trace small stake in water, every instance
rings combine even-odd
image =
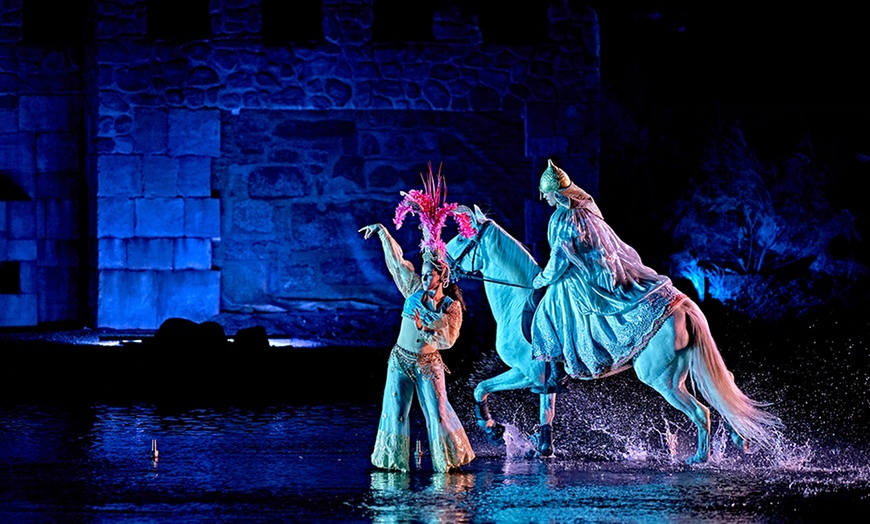
[[[418,469],[421,467],[421,461],[423,453],[421,443],[422,442],[418,439],[416,442],[416,451],[415,453],[416,457],[416,461]]]
[[[151,458],[155,460],[157,460],[159,452],[158,451],[156,443],[156,439],[152,439],[151,450]]]

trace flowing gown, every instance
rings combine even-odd
[[[606,223],[591,197],[571,184],[562,194],[560,201],[548,222],[548,236],[551,252],[548,263],[535,280],[535,288],[546,286],[546,291],[533,317],[532,332],[533,357],[537,359],[564,362],[566,372],[574,378],[591,379],[618,372],[629,366],[631,361],[647,344],[685,296],[674,287],[669,279],[644,265],[636,251],[621,240]]]

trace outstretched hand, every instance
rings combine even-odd
[[[358,232],[362,232],[364,235],[364,239],[368,239],[371,235],[379,232],[379,230],[384,229],[383,225],[379,223],[367,225],[358,230]]]

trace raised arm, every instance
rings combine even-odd
[[[404,259],[402,248],[392,237],[381,223],[366,225],[358,231],[364,233],[364,239],[367,239],[376,232],[382,244],[387,268],[399,290],[404,297],[408,297],[423,286],[420,276],[416,274],[412,263]]]
[[[533,288],[538,289],[550,285],[560,277],[568,268],[570,263],[561,245],[551,246],[551,253],[548,261],[545,267],[533,280]]]
[[[573,251],[572,243],[576,232],[576,225],[570,210],[560,208],[555,211],[548,222],[548,242],[551,248],[549,260],[543,270],[533,279],[533,288],[538,289],[550,285],[560,278],[565,271],[570,267],[571,261],[568,254]]]

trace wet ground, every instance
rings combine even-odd
[[[494,393],[490,405],[495,417],[509,425],[508,447],[494,447],[476,429],[469,395],[476,382],[500,372],[500,364],[471,329],[466,343],[446,353],[450,397],[469,433],[478,458],[457,474],[435,474],[425,452],[409,474],[374,470],[368,461],[374,439],[388,347],[308,347],[290,343],[254,353],[240,353],[238,348],[171,348],[133,344],[104,346],[79,342],[87,333],[0,336],[7,371],[0,387],[0,522],[833,522],[870,511],[870,421],[868,326],[828,317],[777,329],[736,323],[725,317],[711,319],[714,335],[739,385],[752,397],[767,401],[785,423],[778,450],[745,455],[729,445],[714,414],[713,456],[705,466],[684,465],[694,450],[694,430],[629,371],[607,379],[572,383],[558,401],[555,426],[557,455],[551,459],[526,458],[526,435],[535,430],[537,400],[525,392]],[[412,440],[426,442],[418,406],[412,409]]]
[[[610,457],[590,457],[563,450],[555,459],[530,459],[475,442],[480,457],[457,473],[435,474],[425,454],[410,473],[375,471],[368,461],[377,421],[377,404],[298,405],[251,408],[157,407],[145,404],[56,406],[21,404],[1,408],[0,513],[1,522],[658,522],[831,522],[870,510],[870,477],[864,456],[828,456],[833,450],[808,446],[814,457],[746,458],[731,453],[715,454],[709,465],[689,467],[659,449],[635,441],[633,454],[617,446]],[[424,438],[418,428],[414,436]]]

